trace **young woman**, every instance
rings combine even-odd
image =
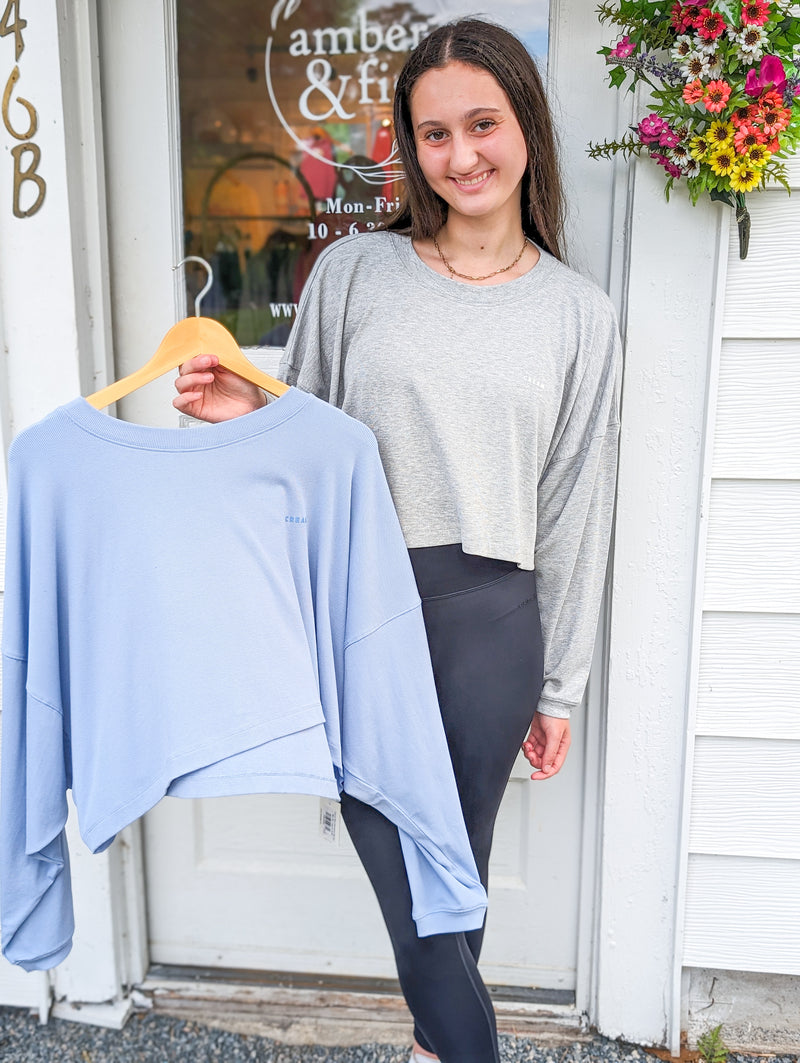
[[[285,380],[332,402],[369,425],[376,435],[419,587],[445,729],[475,860],[485,885],[495,817],[520,743],[538,782],[557,774],[570,744],[569,713],[582,699],[591,657],[604,574],[613,500],[618,425],[617,376],[619,344],[614,312],[606,295],[562,264],[562,200],[551,121],[537,69],[524,47],[511,33],[486,21],[464,20],[434,30],[411,54],[397,82],[394,128],[406,174],[405,206],[385,231],[340,240],[322,253],[306,286],[282,366]],[[477,968],[483,931],[417,938],[397,831],[380,813],[344,794],[341,807],[349,832],[375,889],[395,951],[400,980],[416,1024],[412,1061],[439,1057],[447,1063],[490,1063],[499,1059],[493,1010]],[[182,366],[175,407],[207,421],[223,420],[263,405],[264,396],[218,367],[214,356],[200,356]]]

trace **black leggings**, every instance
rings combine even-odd
[[[440,707],[469,838],[483,885],[487,886],[489,857],[495,820],[516,755],[529,729],[542,686],[542,642],[534,573],[507,562],[464,554],[459,544],[410,550],[423,608]],[[397,830],[379,811],[342,793],[342,812],[347,829],[375,890],[393,945],[401,987],[415,1020],[415,1037],[423,1048],[438,1055],[446,1063],[495,1063],[499,1060],[495,1020],[491,1001],[477,968],[484,930],[418,937],[411,915],[411,899]]]

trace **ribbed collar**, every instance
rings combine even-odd
[[[282,396],[256,411],[216,424],[204,424],[188,428],[150,427],[114,418],[94,408],[84,398],[78,398],[61,407],[61,412],[87,433],[116,444],[135,448],[164,451],[186,451],[210,449],[234,443],[273,429],[295,415],[312,400],[312,396],[293,387]]]

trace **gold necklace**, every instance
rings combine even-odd
[[[471,281],[482,281],[506,272],[513,268],[520,260],[528,244],[527,237],[524,235],[523,244],[519,252],[515,258],[509,265],[496,270],[488,274],[477,277],[463,274],[456,271],[444,255],[434,234],[432,239],[435,248],[442,262],[452,276]]]

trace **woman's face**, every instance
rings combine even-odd
[[[410,110],[418,160],[428,185],[449,205],[450,211],[473,219],[511,220],[520,218],[521,184],[528,162],[526,145],[521,128],[505,93],[493,76],[486,71],[454,60],[443,67],[429,70],[418,79],[411,93]]]

